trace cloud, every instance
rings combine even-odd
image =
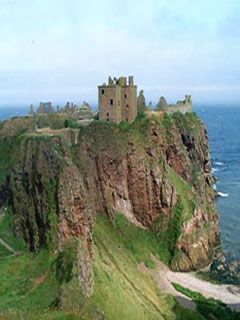
[[[122,0],[84,1],[48,0],[38,0],[6,1],[0,0],[0,45],[0,105],[4,103],[35,103],[39,100],[50,99],[56,101],[83,99],[95,102],[97,98],[96,85],[106,81],[108,74],[117,75],[134,74],[139,86],[144,88],[149,99],[157,100],[159,95],[166,94],[171,99],[178,99],[178,96],[193,92],[197,101],[226,99],[230,96],[239,101],[240,96],[240,76],[238,71],[240,66],[238,54],[240,49],[239,34],[240,2],[231,0],[227,1],[205,0],[197,2],[182,0],[143,0],[139,2]]]

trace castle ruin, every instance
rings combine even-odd
[[[191,95],[185,95],[185,99],[183,100],[178,101],[176,104],[168,104],[164,96],[160,97],[158,104],[156,106],[156,111],[163,111],[167,113],[172,113],[179,112],[184,113],[188,112],[192,112],[192,100]]]
[[[54,110],[52,106],[52,102],[40,102],[39,106],[37,110],[37,113],[40,114],[49,114],[54,112]]]
[[[125,121],[130,123],[134,121],[137,115],[137,87],[134,83],[133,76],[128,76],[128,82],[126,77],[114,78],[109,77],[108,84],[105,84],[98,86],[99,117],[100,120],[110,121],[113,122],[118,123],[122,121]]]

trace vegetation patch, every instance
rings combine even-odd
[[[81,125],[78,121],[77,119],[73,118],[68,118],[64,120],[64,127],[67,128],[78,129],[82,126]]]
[[[177,240],[181,234],[182,219],[183,211],[183,206],[181,201],[179,201],[176,206],[172,210],[171,214],[167,217],[161,215],[157,221],[153,224],[152,229],[154,233],[158,240],[158,246],[163,250],[165,259],[160,256],[160,260],[166,263],[164,264],[170,265],[173,257],[175,254],[176,248],[176,244]]]
[[[88,299],[83,297],[79,284],[78,273],[74,272],[75,252],[75,242],[71,241],[66,245],[64,250],[59,256],[42,249],[38,255],[25,252],[18,256],[7,256],[0,259],[1,284],[0,289],[0,319],[37,319],[50,320],[54,319],[115,320],[123,319],[140,320],[157,320],[161,319],[170,320],[201,320],[208,319],[195,312],[182,308],[173,297],[162,294],[150,271],[146,272],[140,269],[139,262],[145,261],[151,267],[150,251],[159,256],[165,256],[160,253],[162,249],[158,244],[158,240],[154,234],[139,228],[129,223],[124,216],[117,214],[114,224],[104,216],[98,216],[95,224],[94,241],[94,294]],[[2,229],[11,233],[10,226],[1,220],[0,225]],[[56,265],[58,270],[56,275]]]
[[[7,138],[1,138],[0,136],[0,184],[3,183],[6,177],[6,176],[9,172],[9,171],[11,164],[11,159],[12,153],[14,149],[16,146],[17,139],[15,137]]]
[[[204,317],[204,319],[210,320],[214,319],[223,320],[239,320],[240,318],[240,313],[233,311],[225,304],[219,301],[212,298],[207,299],[201,294],[197,292],[193,292],[190,290],[181,286],[181,285],[175,283],[173,284],[175,288],[175,289],[190,298],[194,301],[197,307],[198,312]]]
[[[127,220],[123,214],[117,214],[115,218],[114,223],[115,228],[113,232],[119,237],[119,241],[124,245],[125,249],[129,251],[137,263],[144,262],[146,266],[154,269],[155,265],[151,258],[151,253],[158,257],[162,261],[168,265],[170,253],[167,245],[159,241],[159,237],[152,230],[144,229],[138,227],[132,223]]]
[[[94,240],[94,295],[90,298],[89,304],[98,306],[107,320],[129,319],[134,320],[143,320],[148,319],[152,320],[165,319],[171,320],[176,319],[192,320],[203,319],[197,313],[181,308],[173,297],[163,295],[159,289],[150,272],[147,273],[140,270],[139,266],[139,262],[145,261],[150,261],[150,251],[157,255],[164,256],[161,252],[162,248],[158,244],[158,240],[154,234],[139,228],[127,221],[123,215],[117,214],[115,221],[115,227],[105,216],[98,216],[95,227]]]
[[[196,135],[201,131],[202,123],[200,119],[194,112],[190,112],[183,114],[179,112],[175,112],[171,116],[174,121],[176,125],[182,133],[187,133],[191,134]]]
[[[189,184],[183,179],[170,167],[168,167],[168,177],[169,177],[172,184],[176,189],[181,201],[182,205],[182,209],[183,213],[182,218],[182,222],[184,221],[185,222],[191,219],[195,210],[197,206],[197,197],[191,185]]]
[[[77,254],[77,243],[75,239],[71,239],[65,245],[63,251],[60,252],[56,260],[56,274],[60,284],[66,283],[70,282],[73,277],[74,264],[75,265],[76,264]]]
[[[4,241],[17,252],[19,251],[21,252],[26,250],[26,245],[23,239],[18,237],[17,239],[13,233],[14,225],[13,221],[14,217],[11,212],[11,209],[8,207],[0,209],[0,238]],[[5,256],[11,254],[8,250],[6,250],[0,243],[0,248],[1,256]]]

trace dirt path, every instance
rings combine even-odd
[[[16,251],[10,246],[2,239],[0,237],[0,245],[4,246],[7,250],[14,254],[16,254]]]
[[[163,291],[167,293],[174,294],[178,299],[181,304],[183,304],[180,300],[184,298],[187,299],[187,297],[176,291],[172,284],[173,283],[177,283],[184,287],[190,289],[188,290],[195,291],[201,293],[204,297],[209,298],[211,297],[221,301],[228,305],[233,310],[240,311],[240,287],[232,285],[219,285],[208,282],[198,278],[195,273],[173,272],[168,268],[161,262],[157,260],[158,272],[158,282]],[[186,301],[183,302],[186,303]]]
[[[14,254],[16,254],[16,251],[1,238],[0,239],[0,245],[4,246],[7,250]],[[0,213],[0,222],[2,221],[5,215],[4,213]]]
[[[166,266],[159,261],[157,259],[153,258],[157,266],[157,271],[152,269],[147,268],[143,261],[140,265],[139,263],[139,268],[142,272],[147,273],[151,273],[156,282],[159,286],[161,290],[161,292],[175,296],[179,303],[184,307],[190,309],[194,311],[196,310],[196,306],[194,302],[192,300],[176,290],[169,281],[166,276],[166,273],[168,269]]]

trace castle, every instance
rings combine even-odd
[[[98,86],[99,119],[109,122],[113,122],[118,123],[122,121],[128,122],[130,123],[134,121],[136,117],[138,112],[140,113],[146,111],[147,109],[145,102],[145,98],[142,89],[137,98],[137,87],[134,83],[133,76],[128,76],[128,82],[126,77],[114,78],[109,77],[108,84],[105,84]],[[175,104],[168,104],[165,98],[161,97],[156,107],[155,111],[162,111],[166,113],[172,113],[179,112],[184,113],[192,111],[192,99],[190,95],[186,95],[184,100],[179,101]]]
[[[125,121],[130,123],[134,121],[137,115],[137,87],[134,83],[133,76],[128,76],[128,82],[126,77],[114,78],[109,77],[107,85],[105,84],[98,86],[99,115],[99,119],[102,120],[118,123],[122,121]]]
[[[138,113],[143,113],[146,111],[153,111],[151,101],[147,107],[143,90],[140,91],[137,98],[137,87],[134,83],[133,76],[125,77],[121,76],[121,77],[112,79],[110,76],[108,79],[108,84],[104,83],[103,85],[98,86],[98,98],[99,120],[110,122],[119,123],[123,121],[125,122],[132,123],[135,119]],[[77,119],[82,125],[87,125],[94,120],[95,115],[89,104],[84,101],[84,103],[80,107],[73,103],[68,102],[63,109],[58,106],[56,111],[54,109],[51,102],[41,102],[35,114],[35,112],[32,104],[30,107],[29,115],[33,116],[36,114],[48,114],[56,112]],[[165,98],[162,96],[156,106],[154,111],[158,111],[170,114],[172,113],[179,112],[184,113],[192,111],[192,99],[190,95],[186,95],[184,100],[179,101],[175,104],[168,104]]]

